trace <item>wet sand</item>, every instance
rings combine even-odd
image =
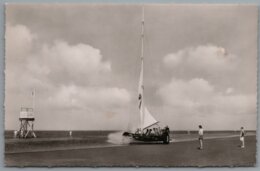
[[[61,150],[40,152],[8,153],[5,154],[5,166],[17,166],[21,167],[32,166],[45,166],[49,167],[62,166],[88,166],[92,167],[113,166],[121,166],[125,167],[130,166],[134,167],[138,166],[171,167],[194,166],[204,167],[209,166],[226,166],[230,167],[237,166],[254,166],[256,162],[256,136],[248,136],[246,139],[246,148],[242,150],[239,146],[240,142],[238,137],[211,139],[206,139],[204,142],[204,150],[197,150],[198,142],[196,141],[175,142],[168,145],[160,144],[134,144],[125,146],[103,147],[80,149]]]

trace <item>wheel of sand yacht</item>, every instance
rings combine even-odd
[[[165,144],[169,144],[170,139],[169,134],[166,134],[164,137],[163,143]]]

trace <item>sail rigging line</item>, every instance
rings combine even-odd
[[[142,4],[142,12],[141,29],[141,57],[140,55],[141,61],[141,68],[139,84],[138,91],[139,95],[138,96],[139,102],[140,118],[140,123],[141,131],[142,129],[143,131],[142,126],[144,122],[144,106],[143,108],[144,102],[144,97],[143,99],[144,91],[143,78],[144,72],[143,74],[144,62],[144,7]]]
[[[127,126],[127,130],[131,131],[134,127],[133,121],[137,120],[135,119],[137,118],[133,118],[133,109],[131,104],[129,105],[128,106],[128,117],[129,115],[128,119],[129,121]],[[134,68],[130,74],[130,78],[138,78],[138,74],[139,75],[137,71],[138,71],[138,64],[140,64],[139,57],[137,58],[135,58],[134,63]],[[134,81],[129,82],[132,84],[130,86],[131,90],[136,90],[136,82]]]
[[[157,121],[157,122],[153,124],[143,128],[143,130],[147,129],[155,125],[158,125],[159,121]]]

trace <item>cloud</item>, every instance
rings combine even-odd
[[[169,67],[175,67],[181,64],[183,61],[185,51],[181,50],[175,53],[168,54],[164,57],[163,61],[166,66]]]
[[[178,107],[179,112],[189,115],[196,113],[199,115],[206,115],[210,113],[212,115],[221,113],[225,115],[236,114],[242,115],[245,114],[251,114],[255,113],[256,95],[248,92],[242,92],[238,86],[235,84],[241,79],[234,79],[234,74],[238,74],[240,69],[240,59],[235,55],[227,52],[226,48],[212,45],[202,45],[195,47],[191,47],[180,50],[178,52],[169,54],[164,57],[163,62],[166,67],[175,71],[171,74],[172,79],[170,83],[166,83],[158,89],[157,93],[168,107]],[[176,71],[182,71],[182,75],[178,75]],[[178,79],[175,77],[181,77]]]
[[[178,80],[173,78],[170,83],[163,86],[158,90],[158,94],[162,97],[162,99],[166,104],[176,106],[192,107],[192,106],[204,104],[207,102],[207,97],[212,96],[214,91],[214,87],[207,82],[206,80],[199,78],[193,79],[188,81]]]
[[[163,62],[166,67],[168,68],[177,70],[181,68],[189,68],[190,72],[206,72],[211,74],[215,74],[221,72],[221,73],[226,72],[231,70],[235,67],[237,58],[234,54],[229,54],[225,48],[212,45],[201,45],[196,47],[191,47],[180,50],[175,53],[171,53],[167,55],[163,58]]]
[[[33,46],[33,42],[36,38],[37,40],[37,36],[30,31],[27,27],[23,25],[19,25],[11,26],[8,24],[6,26],[6,32],[5,36],[6,42],[6,54],[8,57],[8,59],[14,59],[20,61],[20,60],[24,60],[25,55],[27,55],[31,50]]]
[[[57,92],[52,95],[48,98],[48,104],[54,106],[52,107],[74,108],[81,109],[92,108],[94,109],[109,108],[113,107],[116,108],[124,106],[130,102],[130,94],[124,89],[113,87],[78,87],[74,85],[69,85],[71,86],[63,86],[58,89]]]
[[[73,129],[85,129],[83,128],[95,129],[118,128],[114,123],[124,119],[124,108],[131,100],[131,96],[127,89],[118,86],[113,84],[113,80],[111,80],[112,69],[110,61],[104,59],[100,50],[90,45],[82,43],[70,44],[63,40],[55,40],[52,42],[44,42],[35,34],[31,32],[29,28],[24,25],[14,25],[16,26],[7,25],[6,42],[6,57],[7,61],[6,66],[6,97],[5,101],[6,113],[6,122],[8,127],[13,127],[17,121],[17,115],[21,106],[31,107],[31,91],[35,87],[37,97],[36,101],[37,111],[37,119],[44,123],[48,122],[48,118],[54,118],[63,122],[60,126],[52,125],[46,129],[68,128],[66,118],[70,118],[73,122]],[[105,124],[108,118],[115,118],[113,122]],[[38,124],[44,129],[46,124]],[[123,126],[123,123],[118,125]],[[87,119],[83,121],[82,118]],[[101,122],[95,125],[99,121]]]
[[[54,45],[50,46],[51,45],[44,45],[42,49],[41,56],[42,57],[44,62],[48,63],[48,65],[53,64],[55,65],[51,65],[51,67],[55,67],[56,70],[67,71],[68,73],[72,73],[75,75],[83,73],[89,75],[101,72],[110,72],[111,70],[111,64],[108,62],[102,61],[102,55],[100,54],[100,50],[92,47],[92,46],[80,43],[75,45],[69,45],[67,42],[63,41],[55,41]]]
[[[105,61],[99,49],[95,48],[90,45],[80,43],[73,45],[68,44],[66,41],[56,40],[52,43],[42,43],[36,34],[32,33],[25,25],[18,25],[12,26],[7,23],[6,32],[6,64],[7,82],[19,82],[25,86],[24,84],[30,85],[30,87],[39,85],[40,84],[72,84],[70,83],[79,84],[83,84],[85,85],[90,84],[96,85],[109,78],[109,73],[111,73],[111,64],[109,61]],[[18,75],[17,73],[23,73],[22,75]]]
[[[201,45],[194,47],[187,47],[176,52],[167,54],[163,59],[163,65],[167,70],[164,74],[168,76],[171,81],[162,83],[158,88],[156,93],[162,101],[162,107],[165,118],[164,122],[174,123],[173,126],[179,129],[196,128],[198,124],[206,125],[211,128],[220,129],[229,129],[232,127],[239,127],[242,125],[247,125],[251,129],[255,129],[256,105],[256,80],[246,75],[246,72],[250,70],[245,62],[246,58],[231,53],[223,47],[207,44],[209,45]],[[253,84],[248,84],[249,81]]]
[[[200,116],[208,117],[211,115],[236,115],[238,116],[251,114],[255,114],[256,110],[256,95],[252,94],[235,94],[232,88],[228,88],[227,90],[217,90],[211,83],[204,79],[200,78],[196,78],[186,81],[173,78],[170,83],[164,85],[158,89],[157,94],[163,100],[164,104],[167,108],[170,108],[173,112],[177,110],[180,114],[191,116],[197,115]]]
[[[53,43],[42,43],[36,34],[32,33],[25,25],[18,25],[12,26],[7,23],[6,34],[6,47],[7,65],[6,72],[12,75],[13,72],[18,73],[22,73],[27,76],[27,80],[32,79],[36,80],[39,79],[47,82],[51,82],[57,84],[69,84],[73,83],[78,84],[97,84],[109,78],[109,74],[112,70],[110,61],[105,61],[99,49],[92,47],[91,45],[80,43],[72,45],[65,41],[59,40],[54,40]],[[20,75],[10,81],[20,80],[20,82],[25,81]]]
[[[65,41],[57,40],[52,44],[43,44],[40,49],[37,53],[32,54],[31,59],[28,63],[27,66],[31,73],[39,74],[43,77],[48,77],[49,81],[58,84],[69,84],[73,83],[78,84],[82,84],[86,85],[91,83],[94,84],[98,84],[99,82],[107,79],[108,75],[111,71],[111,65],[109,61],[104,61],[99,49],[97,49],[89,45],[80,43],[75,45],[70,45]]]
[[[234,89],[230,87],[226,89],[226,94],[230,94],[234,92]]]

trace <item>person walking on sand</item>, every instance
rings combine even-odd
[[[199,129],[198,133],[199,137],[198,139],[200,144],[200,147],[198,149],[202,150],[203,148],[203,130],[202,125],[199,125]]]
[[[240,135],[241,147],[241,148],[245,148],[245,132],[243,127],[241,127]]]

